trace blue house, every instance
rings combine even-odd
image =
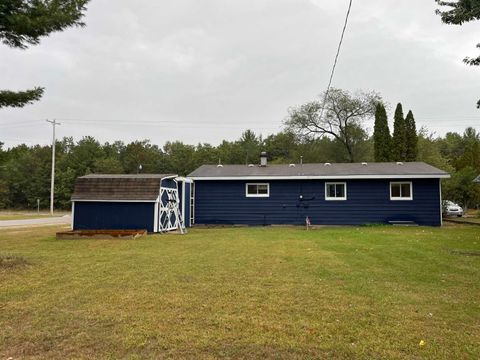
[[[145,229],[150,232],[160,232],[176,230],[180,227],[184,228],[190,226],[190,206],[191,180],[168,174],[114,175],[93,174],[81,177],[76,180],[74,192],[72,196],[72,230],[134,230]]]
[[[290,224],[294,225],[305,224],[307,217],[313,225],[358,225],[365,224],[412,223],[431,226],[440,226],[442,222],[441,193],[441,179],[450,177],[448,173],[422,162],[394,163],[369,163],[268,165],[265,153],[262,153],[260,165],[203,165],[188,175],[194,182],[192,197],[194,206],[191,210],[195,224],[235,224],[258,225]]]

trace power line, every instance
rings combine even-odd
[[[182,128],[205,127],[203,128],[218,127],[218,122],[206,122],[184,121],[169,121],[141,120],[132,122],[127,120],[115,120],[107,119],[103,120],[85,119],[59,119],[64,120],[65,124],[72,125],[88,124],[95,125],[101,124],[107,125],[111,124],[115,125],[130,126],[144,125],[161,126],[174,124],[178,127]],[[415,117],[420,120],[435,121],[441,122],[455,120],[456,123],[468,123],[472,121],[480,120],[480,116],[472,115],[448,115],[436,114],[425,115],[417,113]],[[39,126],[38,120],[33,121],[13,122],[12,123],[0,124],[0,129],[20,128],[25,127]],[[259,122],[242,122],[240,123],[230,123],[222,124],[222,126],[243,127],[247,127],[251,126],[255,128],[260,128],[255,126]],[[272,129],[278,127],[273,125],[268,127],[260,127],[266,129]]]
[[[9,128],[22,127],[27,125],[29,126],[40,125],[40,123],[37,123],[39,122],[35,120],[36,121],[12,122],[14,123],[0,124],[0,128]]]
[[[344,24],[341,35],[336,54],[334,62],[330,76],[329,81],[325,95],[323,104],[320,116],[320,119],[322,119],[324,111],[325,103],[327,99],[330,90],[338,60],[341,48],[343,43],[344,37],[347,27],[352,5],[353,0],[350,0],[346,15]]]

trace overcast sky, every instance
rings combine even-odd
[[[91,0],[85,20],[87,26],[53,34],[39,45],[22,52],[0,45],[0,89],[26,89],[37,85],[46,87],[46,93],[40,102],[21,109],[0,109],[0,138],[6,145],[44,143],[51,140],[51,127],[43,120],[57,118],[62,124],[57,132],[59,137],[72,136],[77,140],[88,134],[102,141],[148,139],[159,146],[168,140],[179,140],[189,143],[209,142],[216,145],[223,139],[236,139],[247,127],[266,136],[279,131],[290,107],[313,99],[325,90],[343,23],[348,0],[100,0]],[[478,55],[475,46],[480,40],[480,21],[459,27],[444,25],[434,13],[436,6],[434,0],[354,0],[350,21],[333,85],[348,90],[377,90],[392,107],[402,101],[405,110],[413,109],[418,127],[425,126],[432,132],[462,131],[468,126],[480,127],[480,111],[474,107],[480,95],[480,68],[464,66],[462,57]]]

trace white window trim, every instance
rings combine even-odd
[[[245,191],[246,197],[255,198],[266,198],[270,196],[270,183],[246,183],[245,187]],[[255,186],[262,185],[266,185],[267,187],[267,194],[249,194],[248,191],[248,186],[250,186],[251,185],[257,185]]]
[[[346,201],[347,199],[347,183],[345,182],[325,182],[325,200],[328,201]],[[328,185],[338,185],[336,184],[341,185],[339,184],[344,185],[344,192],[345,196],[343,197],[329,197],[328,194],[328,190],[327,192]]]
[[[395,182],[390,182],[389,188],[390,190],[390,200],[393,201],[409,201],[413,200],[413,185],[411,181],[399,181]],[[392,185],[400,185],[402,184],[409,184],[410,188],[410,197],[393,197],[392,194]]]

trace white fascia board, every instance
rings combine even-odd
[[[194,181],[211,180],[261,180],[265,181],[272,180],[327,180],[370,179],[431,179],[450,178],[450,174],[436,175],[350,175],[344,176],[340,175],[328,176],[262,176],[250,176],[228,177],[191,177]]]
[[[93,200],[75,199],[74,202],[108,202],[127,203],[154,203],[158,202],[157,199],[153,200],[109,200],[95,199]]]
[[[75,211],[75,201],[72,201],[71,212],[71,230],[75,229],[74,228]]]
[[[193,179],[192,178],[182,177],[177,177],[176,180],[182,182],[189,183],[193,183]]]
[[[159,220],[158,222],[159,216],[159,208],[158,203],[155,203],[154,210],[154,218],[153,229],[156,234],[158,232],[158,228]]]

